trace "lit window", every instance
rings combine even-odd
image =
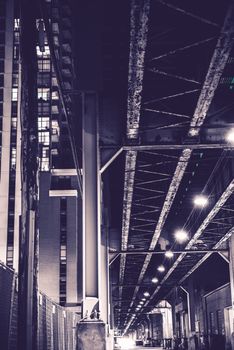
[[[49,117],[38,117],[38,130],[48,130],[50,126],[50,121]]]
[[[42,158],[40,161],[40,170],[43,171],[49,171],[49,158]]]
[[[58,100],[59,99],[59,95],[58,91],[53,91],[52,94],[52,100]]]
[[[11,120],[11,125],[13,129],[16,129],[17,125],[17,118],[16,117],[12,117]]]
[[[49,47],[48,45],[44,47],[44,52],[41,52],[39,46],[36,47],[37,55],[39,57],[50,57],[50,52]]]
[[[18,93],[18,89],[16,88],[12,88],[12,101],[17,101]]]
[[[39,88],[38,91],[38,99],[41,99],[46,101],[50,99],[50,89],[48,88]]]
[[[67,254],[66,249],[66,245],[61,245],[60,250],[60,259],[62,260],[66,260],[66,256]]]
[[[19,31],[15,31],[14,34],[14,42],[15,44],[19,44],[19,37],[20,39]]]
[[[49,71],[50,71],[50,60],[46,59],[47,60],[43,59],[38,59],[38,67],[39,71],[44,71],[42,72]]]
[[[15,30],[19,30],[20,20],[21,19],[14,19],[14,28]]]
[[[40,131],[38,134],[38,142],[45,145],[49,145],[50,141],[50,137],[49,132],[45,131]]]
[[[13,168],[14,169],[16,165],[16,150],[17,149],[13,148],[11,150],[11,168]]]

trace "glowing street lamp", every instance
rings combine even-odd
[[[173,252],[169,250],[170,251],[166,251],[165,253],[165,257],[170,258],[172,258],[174,256]]]
[[[152,283],[156,284],[157,282],[158,284],[158,278],[154,277],[153,279],[152,277]]]
[[[158,266],[157,270],[162,273],[163,272],[165,271],[165,267],[163,265],[159,265],[161,266]]]
[[[201,207],[202,208],[208,205],[208,201],[209,202],[207,197],[203,195],[199,195],[195,196],[193,201],[195,206],[197,207]]]
[[[230,129],[226,135],[226,141],[230,143],[234,144],[234,128],[233,128],[231,129]]]
[[[179,243],[183,243],[188,240],[188,233],[184,230],[178,230],[176,231],[174,236],[177,242]]]

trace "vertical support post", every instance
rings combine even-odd
[[[98,283],[99,261],[99,252],[100,234],[99,229],[100,223],[98,218],[99,210],[98,206],[100,205],[98,199],[99,186],[98,182],[99,176],[98,158],[97,149],[97,94],[94,92],[83,93],[83,318],[86,314],[89,318],[94,311],[99,312],[98,299]]]
[[[194,287],[192,279],[189,279],[188,289],[187,291],[184,287],[180,286],[186,294],[187,298],[188,316],[188,336],[187,334],[188,340],[188,349],[191,350],[195,349],[195,308],[194,291]]]
[[[22,202],[22,208],[20,238],[19,269],[19,287],[18,308],[19,312],[18,319],[18,330],[19,338],[18,340],[19,350],[28,350],[37,349],[37,246],[38,242],[37,237],[37,211],[38,189],[38,150],[37,127],[37,69],[36,46],[36,39],[37,35],[36,28],[36,20],[35,7],[31,8],[29,0],[20,0],[20,12],[21,28],[20,37],[21,79],[21,105],[20,116],[22,135],[21,164]]]
[[[229,263],[230,279],[231,297],[231,306],[232,304],[230,319],[230,324],[231,344],[232,345],[231,348],[234,349],[234,235],[233,233],[229,240],[229,257],[230,261]]]

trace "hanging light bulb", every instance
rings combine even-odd
[[[152,278],[152,283],[156,284],[157,282],[158,284],[158,279],[159,278],[156,277]]]
[[[166,251],[165,253],[165,257],[170,258],[172,258],[174,256],[173,252],[169,250],[170,251]]]
[[[204,207],[208,205],[208,201],[209,202],[207,197],[203,195],[198,195],[196,196],[195,196],[193,201],[195,206],[203,208]]]
[[[157,270],[160,272],[164,272],[165,271],[165,267],[163,265],[159,265],[161,266],[158,266]]]
[[[182,230],[178,230],[174,233],[176,234],[174,235],[176,240],[178,243],[182,243],[188,240],[188,233],[186,231],[181,229]]]
[[[230,129],[226,135],[226,141],[230,143],[234,144],[234,128],[233,128],[231,129]]]

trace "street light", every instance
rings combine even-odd
[[[180,229],[182,230],[178,230],[174,233],[176,234],[174,235],[177,242],[179,243],[183,243],[188,240],[188,233],[184,230]]]
[[[158,266],[157,270],[160,272],[164,272],[165,271],[165,267],[163,265],[159,265],[161,266]]]
[[[234,128],[233,128],[231,129],[230,129],[226,135],[226,141],[233,144],[234,142]]]
[[[195,196],[193,201],[195,206],[203,208],[204,207],[208,205],[208,201],[209,202],[207,197],[203,195],[198,195],[196,196]]]
[[[157,282],[158,284],[158,278],[154,277],[153,279],[152,277],[152,282],[156,284]]]
[[[174,256],[173,252],[169,250],[170,251],[166,251],[165,253],[165,257],[170,258],[172,258]]]

